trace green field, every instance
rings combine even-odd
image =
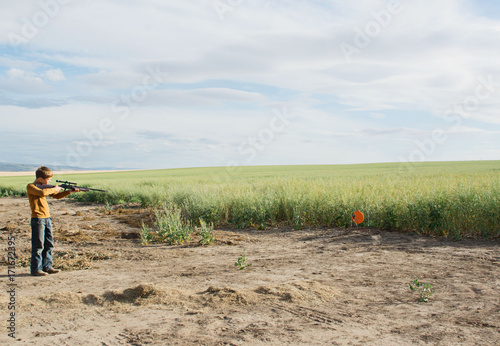
[[[351,223],[351,213],[359,209],[365,214],[364,226],[401,231],[413,231],[423,234],[442,235],[456,239],[466,236],[481,237],[500,237],[500,161],[475,161],[471,162],[433,162],[414,164],[407,166],[397,163],[346,165],[286,166],[260,166],[229,168],[198,168],[62,175],[52,178],[78,182],[80,185],[109,190],[108,193],[79,193],[70,196],[82,201],[116,204],[133,202],[152,207],[168,205],[180,207],[188,219],[195,223],[202,219],[220,226],[228,224],[240,228],[265,228],[278,225],[288,225],[296,228],[313,227],[349,227]],[[34,177],[0,177],[0,195],[24,195],[26,184],[33,181]]]

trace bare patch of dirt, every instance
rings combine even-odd
[[[15,236],[17,257],[16,270],[16,336],[18,343],[42,345],[124,345],[174,345],[335,344],[339,345],[390,344],[453,345],[494,345],[500,340],[500,240],[466,240],[455,242],[449,240],[363,228],[345,229],[310,229],[298,231],[281,227],[267,230],[219,229],[215,231],[215,243],[209,246],[198,246],[196,238],[189,245],[171,246],[160,244],[141,245],[138,237],[142,222],[151,222],[152,212],[135,205],[110,208],[66,200],[50,201],[55,230],[55,266],[63,269],[60,273],[43,277],[29,276],[30,241],[29,206],[26,198],[1,198],[0,203],[0,240],[6,250],[8,237]],[[418,293],[409,290],[409,282],[416,278],[432,285],[434,292],[427,303],[418,302]],[[3,293],[0,297],[1,317],[7,319],[7,251],[1,252]],[[233,265],[244,252],[252,266],[240,271]],[[0,335],[0,344],[12,344],[5,329]]]

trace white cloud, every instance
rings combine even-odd
[[[50,87],[45,84],[42,79],[32,72],[23,70],[16,68],[12,68],[6,71],[6,78],[0,75],[0,90],[2,89],[6,91],[15,93],[28,95],[31,94],[41,94],[46,93],[50,91]]]
[[[495,131],[472,127],[465,126],[461,126],[461,127],[456,129],[452,129],[448,132],[452,134],[463,134],[482,135],[499,135],[500,133],[500,129],[499,131]]]
[[[206,89],[182,90],[154,90],[150,92],[146,99],[142,104],[150,106],[181,107],[222,107],[226,102],[235,103],[241,103],[257,105],[267,103],[269,100],[263,95],[253,92],[249,92],[225,88],[204,88]]]
[[[7,76],[11,79],[20,78],[26,78],[26,72],[22,70],[16,68],[12,68],[6,72]]]
[[[52,69],[47,71],[46,70],[45,74],[48,79],[52,81],[62,81],[66,79],[64,73],[59,69]]]

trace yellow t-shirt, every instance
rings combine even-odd
[[[62,191],[56,194],[56,189],[54,188],[41,189],[35,186],[36,185],[32,183],[27,185],[27,192],[31,210],[32,211],[31,218],[49,218],[50,216],[49,207],[45,196],[50,196],[57,199],[60,199],[70,194],[72,191]]]

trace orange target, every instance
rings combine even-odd
[[[358,210],[352,214],[352,221],[356,224],[358,225],[364,221],[364,217],[363,213]]]

